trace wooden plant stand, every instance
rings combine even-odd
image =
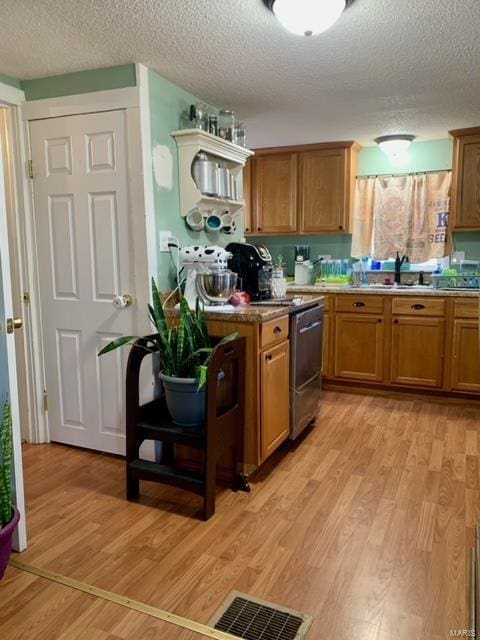
[[[126,477],[127,500],[139,499],[139,480],[158,482],[181,488],[203,496],[203,519],[208,520],[215,512],[216,472],[217,464],[225,453],[226,443],[235,442],[236,469],[232,490],[250,491],[248,479],[242,472],[243,465],[245,364],[245,338],[241,337],[222,345],[217,345],[209,364],[206,394],[207,411],[205,424],[200,427],[180,427],[174,423],[166,407],[164,396],[143,405],[139,405],[139,380],[141,364],[148,352],[145,348],[154,336],[139,339],[133,344],[128,360],[126,376]],[[190,447],[203,452],[203,464],[201,471],[192,471],[175,465],[175,444]],[[144,440],[160,441],[162,452],[160,461],[153,462],[140,459],[139,450]]]

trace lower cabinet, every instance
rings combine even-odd
[[[479,324],[477,320],[469,319],[455,319],[453,327],[453,354],[451,384],[453,390],[468,392],[480,392],[480,369]]]
[[[391,383],[413,386],[441,387],[443,382],[444,348],[445,342],[445,320],[440,318],[410,317],[399,317],[392,320]]]
[[[384,342],[384,324],[382,316],[351,313],[337,313],[335,319],[334,364],[333,377],[376,382],[383,382]]]
[[[289,387],[289,342],[285,341],[260,353],[260,380],[261,390],[260,394],[261,412],[261,459],[264,460],[278,447],[280,443],[287,439],[289,432],[290,412]]]

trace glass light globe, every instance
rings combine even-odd
[[[379,142],[379,146],[389,159],[392,165],[398,167],[404,166],[408,162],[409,158],[408,151],[411,144],[411,140],[405,140],[400,139],[396,140],[388,140]]]
[[[275,0],[273,7],[273,11],[281,24],[289,31],[295,34],[309,36],[318,34],[327,30],[337,21],[344,10],[346,5],[346,0]]]

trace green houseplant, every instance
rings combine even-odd
[[[156,332],[147,348],[150,352],[159,354],[161,367],[160,377],[164,385],[167,407],[174,421],[181,426],[197,426],[203,423],[205,415],[205,385],[207,377],[208,365],[214,346],[208,331],[203,310],[197,303],[196,309],[192,310],[182,295],[180,299],[178,324],[169,326],[161,301],[158,289],[153,277],[151,282],[152,294],[152,303],[149,307],[149,316]],[[139,338],[134,336],[123,336],[106,345],[98,354],[100,356],[120,347],[133,343]],[[222,343],[236,338],[238,334],[234,333],[222,338]]]
[[[10,403],[7,398],[4,404],[0,425],[0,580],[3,576],[10,557],[12,537],[19,520],[19,512],[13,505],[13,498],[12,493],[13,489],[12,476],[13,466],[12,462],[13,452],[13,427]]]

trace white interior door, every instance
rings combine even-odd
[[[115,111],[38,120],[30,123],[31,144],[34,175],[33,185],[44,347],[50,433],[51,440],[96,450],[123,454],[125,450],[124,421],[124,369],[127,353],[119,350],[98,359],[97,352],[115,337],[135,334],[133,259],[128,220],[129,208],[125,111]],[[118,310],[113,304],[114,297],[126,294],[132,295],[133,305]]]
[[[13,447],[14,483],[15,503],[20,512],[21,519],[13,541],[14,547],[18,552],[26,548],[26,533],[24,495],[20,424],[18,400],[15,343],[13,333],[7,333],[7,320],[12,321],[14,317],[10,273],[10,265],[4,183],[2,152],[0,147],[0,412],[7,397],[10,401],[13,420]]]

